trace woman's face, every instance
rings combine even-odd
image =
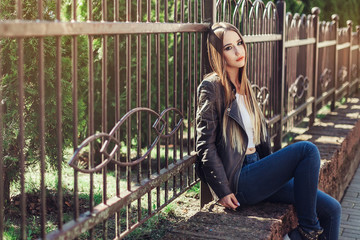
[[[224,43],[223,51],[224,57],[227,64],[226,70],[228,71],[231,69],[244,67],[245,63],[245,58],[246,56],[244,44],[239,35],[234,31],[227,31],[224,33],[223,40],[223,45]]]

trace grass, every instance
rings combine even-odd
[[[186,192],[191,193],[199,194],[200,192],[200,182],[197,183],[191,188]]]
[[[151,232],[169,216],[173,215],[175,206],[169,204],[159,213],[148,220],[141,226],[129,234],[125,239],[136,239],[140,236],[144,236]],[[19,239],[20,233],[20,217],[21,213],[19,207],[12,204],[7,209],[12,213],[6,216],[6,222],[4,232],[4,239]],[[27,168],[25,174],[25,190],[28,196],[40,196],[40,186],[41,178],[39,165],[33,166]],[[66,204],[72,205],[74,186],[74,170],[64,162],[62,169],[62,188],[65,201],[64,210],[65,211]],[[89,182],[90,178],[89,174],[78,173],[78,191],[80,204],[86,203],[80,211],[80,214],[88,209],[90,186]],[[47,198],[57,198],[58,178],[58,172],[53,168],[47,166],[45,177],[45,183],[47,191]],[[37,213],[26,213],[27,218],[26,231],[28,239],[39,238],[41,230],[40,217]],[[102,202],[103,194],[102,190],[103,176],[100,172],[93,175],[94,186],[93,189],[93,199],[95,206]],[[107,199],[116,195],[116,175],[114,171],[108,171],[106,176],[107,182]],[[57,229],[57,211],[46,214],[46,232],[50,232]],[[20,182],[14,182],[11,186],[11,196],[14,197],[20,195]],[[132,224],[137,221],[137,206],[136,201],[132,203],[130,211],[132,216],[131,221]],[[142,206],[141,210],[143,218],[148,215],[147,200],[147,193],[142,198]],[[120,188],[122,191],[127,188],[125,169],[121,173]],[[126,229],[126,209],[121,209],[120,213],[121,217],[121,229]],[[109,230],[113,235],[115,231],[115,218],[111,217],[108,221]],[[65,223],[73,219],[73,212],[63,212],[63,222]],[[156,209],[156,188],[151,191],[152,199],[152,211]],[[95,228],[96,239],[101,238],[102,230],[102,224],[98,224]],[[72,153],[71,149],[64,150],[64,159],[69,159]],[[160,159],[164,163],[165,155],[165,148],[160,148]],[[160,190],[161,199],[160,204],[165,204],[164,191]],[[172,183],[169,181],[169,198],[172,198]],[[79,239],[87,239],[89,236],[89,232],[85,232]],[[153,161],[156,162],[156,150],[152,150]],[[169,158],[173,156],[173,149],[169,148],[168,154]],[[136,174],[133,172],[134,181],[132,185],[136,185]],[[138,169],[134,167],[134,172]],[[180,154],[178,150],[177,157]],[[164,234],[160,232],[156,234]],[[113,238],[116,236],[108,236]]]
[[[5,223],[6,232],[5,230],[4,232],[4,236],[3,234],[4,239],[11,240],[16,240],[19,235],[19,231],[18,227],[14,226],[8,219]]]

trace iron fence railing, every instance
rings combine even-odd
[[[230,21],[243,33],[248,49],[248,75],[269,124],[274,149],[280,148],[284,136],[308,116],[312,125],[320,107],[330,102],[333,109],[336,101],[359,89],[360,27],[353,33],[351,20],[346,28],[339,28],[338,18],[335,14],[330,22],[319,22],[319,8],[314,8],[311,15],[286,14],[284,1],[265,4],[261,1],[202,0],[90,1],[81,0],[45,2],[32,0],[27,4],[21,1],[3,1],[0,13],[0,133],[0,187],[0,239],[4,237],[12,207],[19,208],[19,217],[15,220],[20,226],[18,238],[123,238],[199,181],[194,173],[196,126],[196,89],[204,74],[209,71],[205,43],[207,32],[211,23],[217,21]],[[38,211],[29,206],[27,183],[32,167],[39,176],[39,191],[35,192],[40,202]],[[52,189],[48,184],[49,174],[56,174],[55,213],[49,210],[49,193]],[[41,216],[37,223],[41,229],[38,234],[29,233],[29,216]],[[9,192],[10,186],[19,181],[15,196]],[[202,195],[202,204],[208,200]],[[71,176],[67,175],[71,166]]]

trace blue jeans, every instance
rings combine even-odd
[[[236,196],[240,204],[255,204],[264,200],[275,202],[291,203],[295,206],[299,223],[302,228],[309,231],[322,228],[324,229],[323,235],[328,239],[338,239],[341,213],[341,204],[335,199],[318,189],[318,178],[320,166],[320,155],[316,146],[310,142],[303,141],[292,144],[260,160],[257,153],[246,155],[243,167],[239,177],[238,192]]]

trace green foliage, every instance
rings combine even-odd
[[[19,112],[18,69],[18,42],[14,39],[2,39],[0,43],[1,47],[0,57],[2,66],[2,81],[1,83],[3,98],[6,107],[4,117],[5,126],[4,129],[4,161],[6,172],[6,182],[8,183],[18,179],[19,169],[19,156],[20,152],[19,145],[20,136],[19,127]],[[23,133],[25,144],[24,151],[27,167],[31,167],[35,164],[39,164],[39,122],[40,118],[39,114],[40,110],[39,87],[39,38],[26,38],[23,41],[24,67],[23,65],[24,77],[24,133]],[[56,167],[57,157],[57,146],[56,137],[57,133],[56,110],[57,103],[56,98],[56,39],[48,37],[43,39],[44,43],[44,51],[45,105],[45,131],[46,153],[48,162],[48,166]],[[71,43],[70,38],[61,38],[62,52],[61,63],[62,69],[61,90],[63,110],[62,115],[63,139],[66,147],[71,144],[73,128],[72,105],[72,99],[71,66]],[[79,135],[84,137],[86,129],[85,127],[86,121],[85,117],[86,111],[86,97],[80,94],[78,101],[79,115]],[[10,6],[15,6],[15,2],[10,0],[0,2],[0,9],[7,9],[0,12],[0,19],[11,19],[16,15],[15,8]],[[37,18],[37,0],[30,0],[23,3],[24,19],[33,20]],[[54,20],[55,5],[55,1],[44,1],[44,18],[47,20]],[[79,46],[79,52],[84,51],[87,46],[83,41]],[[83,67],[77,71],[84,77],[87,69]],[[79,89],[87,85],[79,83]],[[10,197],[6,189],[7,194],[6,198]],[[85,62],[81,58],[80,63]],[[10,184],[5,184],[6,188]]]
[[[353,27],[354,25],[353,31],[355,28],[355,26],[360,24],[360,16],[359,12],[360,6],[360,2],[357,0],[340,1],[336,0],[329,0],[325,1],[315,0],[310,2],[310,6],[312,7],[316,6],[320,8],[321,11],[320,15],[320,19],[323,20],[327,21],[331,21],[331,15],[334,14],[338,14],[339,16],[339,26],[342,27],[346,27],[346,21],[348,20],[352,20],[353,22]]]
[[[149,107],[160,113],[165,107],[165,102],[169,100],[169,106],[180,108],[181,99],[187,99],[188,89],[187,73],[191,71],[191,78],[195,77],[193,71],[187,65],[188,53],[186,45],[193,51],[194,39],[194,34],[174,34],[160,35],[119,36],[120,67],[119,72],[120,86],[115,90],[114,37],[93,36],[92,47],[94,76],[94,117],[95,132],[102,131],[102,65],[105,40],[107,45],[107,60],[106,64],[108,93],[107,100],[107,131],[115,125],[115,98],[117,91],[120,95],[120,116],[128,111],[127,102],[130,108],[141,106]],[[78,119],[77,126],[79,144],[88,134],[88,91],[89,75],[88,71],[89,61],[89,36],[60,37],[61,45],[61,85],[62,107],[62,136],[64,149],[72,146],[73,138],[73,100],[72,96],[73,80],[72,71],[73,67],[72,54],[74,41],[77,41],[77,94]],[[4,141],[4,154],[7,182],[18,180],[19,168],[19,109],[18,74],[18,42],[14,39],[2,39],[0,43],[1,48],[2,80],[3,97],[6,104],[6,111],[4,117],[5,128]],[[40,104],[39,95],[39,38],[25,38],[24,43],[24,87],[25,95],[24,124],[25,155],[27,168],[39,163],[39,119]],[[56,111],[57,107],[56,58],[56,37],[46,37],[44,41],[45,100],[45,135],[46,159],[51,167],[57,167],[57,132]],[[139,143],[143,148],[149,145],[148,139],[155,140],[154,131],[143,131],[140,140],[137,131],[137,121],[132,121],[131,129],[132,133],[132,149]],[[5,0],[0,2],[0,20],[11,20],[16,18],[16,2],[12,0]],[[32,20],[38,19],[37,0],[22,1],[23,13],[23,19]],[[78,0],[76,8],[76,21],[88,21],[88,1]],[[61,6],[61,21],[71,21],[73,17],[72,0],[64,0]],[[56,1],[43,1],[44,19],[51,21],[55,20]],[[168,48],[169,82],[169,89],[168,100],[163,93],[165,84],[165,48]],[[101,1],[93,1],[92,6],[92,21],[102,21]],[[157,116],[147,117],[147,114],[141,114],[140,121],[143,129],[147,129],[148,121],[151,125]],[[113,1],[108,0],[107,5],[107,20],[113,21]],[[134,0],[131,4],[131,20],[136,21],[138,9]],[[119,4],[119,15],[120,21],[125,21],[126,4]],[[174,20],[175,3],[170,1],[168,5],[170,22]],[[141,19],[147,21],[147,3],[143,0]],[[165,7],[162,3],[160,7],[159,21],[165,21]],[[126,66],[126,50],[130,44],[131,49],[130,66]],[[174,44],[175,38],[178,42],[177,55],[177,66],[174,65]],[[147,54],[148,50],[147,41],[149,41],[151,65],[147,66]],[[151,8],[150,21],[156,21],[155,9]],[[171,113],[168,117],[170,124],[177,121]],[[181,56],[181,40],[183,41],[185,55]],[[177,18],[180,19],[180,2],[177,2],[178,14]],[[125,127],[120,132],[121,136],[126,136]],[[181,87],[185,90],[183,95],[178,94]],[[180,75],[180,68],[184,68],[184,76]],[[188,101],[184,101],[183,109],[187,108]],[[126,76],[126,69],[130,69],[130,76]],[[160,55],[155,51],[160,45]],[[141,94],[140,101],[137,100],[138,92]],[[131,89],[126,89],[128,81]],[[172,78],[177,77],[176,85]],[[152,0],[152,6],[155,6],[155,0]],[[149,77],[151,84],[146,84]],[[166,47],[165,39],[169,39]],[[138,67],[140,75],[136,74]],[[152,94],[146,94],[148,89]],[[179,81],[184,77],[184,82]],[[137,57],[139,51],[140,60]],[[125,137],[121,141],[126,142]]]
[[[5,226],[7,227],[5,227],[3,235],[4,239],[9,240],[14,240],[18,239],[19,233],[19,227],[17,227],[9,221],[6,221]]]
[[[199,194],[200,192],[200,182],[197,183],[191,188],[186,192],[193,193]]]
[[[168,204],[164,209],[164,211],[167,215],[171,216],[174,216],[175,214],[175,210],[176,206],[173,204],[172,203]]]
[[[342,104],[345,104],[347,100],[347,98],[346,97],[342,97],[340,100],[341,105]]]
[[[360,6],[360,1],[356,0],[341,1],[335,0],[286,0],[286,10],[287,12],[303,14],[311,14],[311,9],[314,7],[319,7],[321,11],[320,14],[320,21],[331,21],[332,14],[339,14],[339,27],[346,27],[346,20],[353,20],[353,31],[355,31],[355,26],[360,25],[360,16],[359,12]],[[265,4],[271,0],[264,0]],[[276,0],[272,0],[272,1],[276,3]]]

